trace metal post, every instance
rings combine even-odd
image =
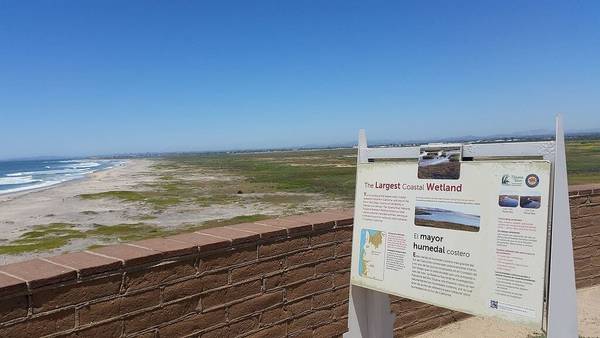
[[[578,337],[578,331],[576,299],[576,291],[572,242],[566,161],[564,135],[561,115],[556,117],[556,137],[554,167],[554,183],[550,261],[548,311],[548,338],[561,338]]]
[[[390,309],[389,295],[384,293],[360,287],[361,286],[350,285],[349,305],[348,316],[348,324],[349,328],[348,332],[344,334],[344,338],[389,338],[393,337],[393,327],[395,316]],[[367,141],[365,132],[362,128],[359,132],[358,154],[357,159],[357,163],[368,163],[367,150]]]

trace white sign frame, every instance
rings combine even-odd
[[[568,189],[564,134],[561,115],[556,116],[555,141],[476,144],[462,144],[463,157],[480,158],[541,157],[551,163],[551,197],[548,236],[545,285],[546,313],[546,329],[548,338],[559,338],[578,337],[577,324],[576,292]],[[394,314],[390,310],[389,294],[350,284],[348,319],[348,332],[344,334],[344,338],[376,338],[393,337]],[[420,152],[420,146],[410,147],[388,147],[368,148],[365,130],[360,130],[359,137],[357,163],[366,163],[379,159],[417,159]],[[354,232],[358,229],[355,224]]]

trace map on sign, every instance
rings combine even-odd
[[[384,266],[385,233],[381,231],[370,229],[361,229],[360,246],[360,254],[358,270],[361,276],[378,280],[383,280]]]

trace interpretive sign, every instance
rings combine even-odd
[[[543,160],[501,161],[460,161],[460,148],[421,148],[418,162],[387,162],[359,163],[357,173],[351,281],[355,285],[428,303],[472,314],[499,317],[537,328],[542,326],[550,197],[551,163]]]

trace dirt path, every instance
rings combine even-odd
[[[477,317],[473,317],[468,319],[447,325],[443,327],[417,336],[419,338],[500,338],[508,337],[515,338],[526,338],[530,336],[538,337],[541,332],[522,327],[508,322],[494,319]],[[600,337],[600,285],[577,290],[579,334],[582,337]]]

